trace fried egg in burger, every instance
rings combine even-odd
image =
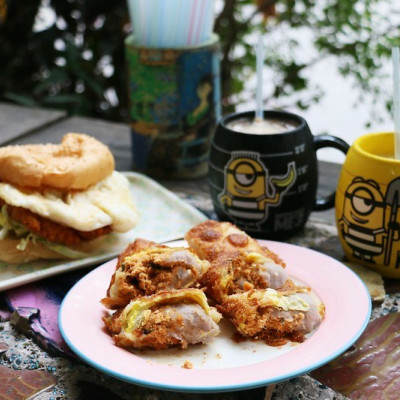
[[[107,146],[90,136],[76,133],[67,133],[60,144],[22,145],[0,147],[0,260],[9,263],[20,263],[39,259],[78,258],[87,255],[99,246],[99,238],[114,232],[120,233],[129,231],[137,224],[138,216],[131,194],[128,181],[124,175],[114,170],[115,164],[113,156]]]

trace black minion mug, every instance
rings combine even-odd
[[[324,147],[333,147],[346,154],[349,147],[347,143],[341,139],[330,135],[313,136],[305,120],[301,117],[291,113],[279,111],[265,111],[263,121],[254,120],[255,112],[246,112],[231,114],[221,119],[216,129],[211,143],[209,163],[209,179],[210,193],[217,216],[221,220],[232,222],[255,237],[279,240],[285,239],[300,231],[306,222],[311,211],[325,210],[334,207],[335,192],[326,197],[317,198],[318,173],[317,150]]]

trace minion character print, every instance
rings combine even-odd
[[[260,154],[255,152],[246,152],[240,151],[231,153],[231,157],[226,164],[224,171],[224,188],[218,197],[219,202],[227,215],[240,227],[244,229],[261,230],[260,226],[268,217],[268,207],[278,206],[281,202],[284,195],[296,181],[296,173],[295,162],[288,163],[286,175],[270,176],[268,170],[260,159]]]
[[[382,192],[378,183],[371,179],[366,180],[361,177],[356,177],[347,188],[344,195],[343,212],[341,219],[338,221],[340,234],[342,238],[352,251],[352,257],[368,264],[375,264],[378,257],[380,258],[379,264],[385,265],[389,264],[392,253],[393,242],[400,240],[400,231],[397,219],[400,197],[400,179],[398,178],[390,182],[385,193]]]

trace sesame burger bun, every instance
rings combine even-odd
[[[115,165],[113,156],[108,147],[88,135],[75,133],[68,133],[63,138],[61,144],[38,144],[0,147],[0,181],[5,182],[21,187],[39,188],[44,187],[50,187],[62,190],[83,190],[100,181],[112,173]]]

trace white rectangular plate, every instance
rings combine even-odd
[[[141,174],[132,172],[124,172],[125,176],[129,179],[134,200],[140,215],[139,223],[134,229],[124,234],[112,234],[104,237],[104,243],[100,246],[98,251],[90,256],[82,259],[67,261],[63,260],[51,261],[44,260],[15,265],[0,262],[0,291],[12,288],[68,271],[101,263],[115,257],[131,242],[138,237],[159,242],[164,242],[182,238],[185,232],[195,225],[207,219],[205,215],[153,180]]]

